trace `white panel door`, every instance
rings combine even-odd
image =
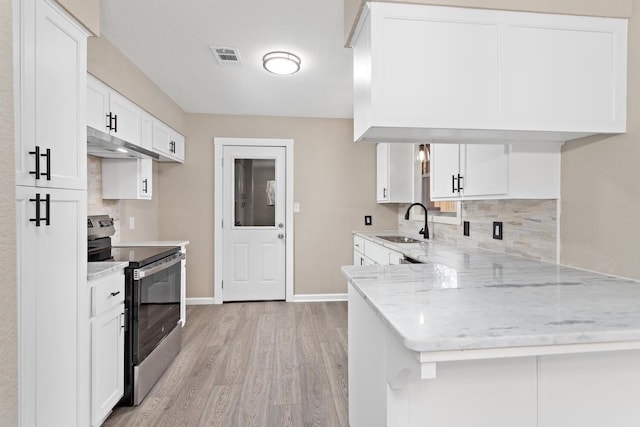
[[[76,422],[78,403],[84,401],[86,396],[78,394],[79,384],[88,373],[83,370],[85,349],[78,345],[88,345],[83,331],[88,325],[78,324],[78,316],[86,312],[88,321],[88,289],[86,281],[87,266],[86,255],[86,193],[82,191],[53,189],[43,191],[39,188],[18,186],[16,190],[17,212],[17,237],[21,366],[20,371],[20,395],[22,424],[32,426],[75,426],[84,422]],[[41,221],[35,221],[38,194],[40,201],[39,214]]]
[[[225,146],[223,150],[223,283],[223,301],[258,300],[285,300],[286,237],[285,233],[286,169],[286,148],[280,147]]]
[[[110,92],[110,111],[114,116],[111,129],[111,134],[126,141],[137,145],[141,144],[142,111],[140,107],[114,91]]]
[[[100,131],[108,133],[109,129],[107,127],[109,108],[109,103],[110,89],[100,81],[91,75],[87,75],[87,126],[100,130]]]
[[[389,143],[379,143],[377,146],[377,182],[376,186],[377,200],[379,202],[389,202],[389,160],[390,150]]]
[[[430,188],[431,199],[443,197],[451,198],[461,196],[457,189],[460,160],[460,144],[430,144],[431,155]]]
[[[495,195],[506,194],[508,191],[508,145],[494,144],[465,144],[463,160],[461,167],[463,178],[459,185],[464,196]]]
[[[30,16],[29,8],[34,4],[30,2],[24,2],[23,32],[21,46],[21,88],[18,100],[20,104],[20,126],[16,149],[16,185],[23,185],[56,188],[86,189],[86,35],[50,5],[43,1],[37,1],[35,5],[34,18]]]

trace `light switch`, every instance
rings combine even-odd
[[[294,213],[300,213],[300,203],[297,203],[297,202],[293,204],[293,209]]]
[[[135,230],[135,219],[132,215],[132,217],[129,217],[129,229],[133,230],[134,228]]]

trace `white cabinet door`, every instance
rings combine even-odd
[[[176,161],[181,162],[184,160],[185,144],[184,136],[178,133],[165,124],[157,120],[154,120],[153,127],[153,147],[154,151],[160,154],[160,161]]]
[[[152,197],[152,182],[153,176],[151,159],[102,159],[102,195],[103,199],[135,199],[150,200]]]
[[[93,319],[91,327],[92,341],[92,367],[91,371],[92,387],[92,413],[91,420],[93,426],[99,426],[123,395],[124,391],[124,304],[119,304],[103,314]]]
[[[379,143],[377,146],[377,182],[376,186],[377,202],[389,202],[389,143]]]
[[[16,150],[16,184],[53,188],[86,189],[86,34],[69,19],[56,11],[52,6],[42,1],[22,3],[23,22],[20,58],[21,90],[16,102],[19,107],[19,135]]]
[[[507,194],[508,190],[508,145],[492,144],[465,144],[463,148],[461,182],[459,182],[459,186],[463,195],[468,196],[495,195]]]
[[[415,187],[419,180],[416,179],[417,167],[413,144],[399,144],[379,143],[377,146],[377,199],[378,203],[410,203],[414,201]]]
[[[110,111],[112,115],[111,131],[112,135],[116,136],[121,139],[136,145],[140,145],[141,139],[141,131],[142,109],[135,104],[116,92],[111,90],[110,97]]]
[[[109,129],[107,128],[108,122],[110,89],[105,85],[91,75],[87,75],[87,125],[100,131],[108,133]]]
[[[66,426],[87,425],[82,420],[77,421],[77,412],[81,413],[84,400],[88,406],[88,393],[81,385],[87,377],[88,362],[84,360],[84,350],[81,345],[89,345],[88,330],[88,325],[77,321],[83,312],[89,320],[86,251],[86,192],[74,190],[46,189],[18,186],[16,190],[17,204],[17,237],[20,346],[20,385],[21,419],[23,425],[38,426],[55,425]],[[35,222],[38,195],[45,200],[49,195],[49,209],[45,201],[39,203],[41,221]],[[46,216],[50,219],[47,225]]]
[[[457,189],[458,175],[460,172],[460,144],[430,144],[431,153],[430,176],[430,192],[432,199],[445,197],[450,199],[453,198],[459,198],[460,194]]]

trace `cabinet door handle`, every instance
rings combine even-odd
[[[115,291],[117,292],[111,292],[110,295],[112,296],[116,296],[120,294],[120,291]]]
[[[458,179],[458,186],[457,190],[459,194],[460,192],[460,191],[464,189],[461,185],[464,178],[462,175],[459,174],[457,175]]]
[[[117,133],[118,129],[117,131],[117,115],[114,114],[113,116],[114,122],[114,126],[113,131]]]
[[[148,179],[144,179],[143,182],[143,193],[147,194],[148,192]]]
[[[29,201],[37,203],[36,204],[35,208],[36,208],[35,218],[30,218],[29,222],[35,222],[35,226],[38,227],[40,226],[40,220],[41,222],[40,213],[40,204],[41,202],[40,193],[36,193],[35,199],[29,199]]]
[[[452,193],[455,193],[456,191],[456,179],[455,175],[452,175]]]
[[[360,265],[364,265],[364,258],[361,257],[360,260]]]
[[[50,194],[47,194],[45,197],[45,216],[44,221],[45,219],[45,225],[49,226],[50,224]]]
[[[39,156],[47,158],[46,159],[46,172],[44,172],[39,175],[44,176],[45,176],[47,180],[51,181],[51,151],[50,149],[46,149],[46,153]]]
[[[108,130],[112,130],[111,121],[112,123],[112,116],[111,112],[105,115],[106,119],[106,129]]]
[[[387,197],[387,189],[385,188],[383,188],[383,199],[386,199]]]
[[[31,151],[28,153],[35,156],[35,170],[33,171],[29,171],[29,174],[35,175],[36,180],[40,179],[41,174],[40,171],[40,148],[39,146],[35,146],[35,151]]]

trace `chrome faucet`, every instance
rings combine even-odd
[[[424,209],[425,215],[425,223],[424,228],[419,231],[420,232],[418,233],[423,235],[424,239],[429,239],[428,220],[428,216],[427,207],[421,203],[412,203],[408,208],[404,216],[404,220],[409,220],[409,214],[412,207],[416,206],[420,206]]]

